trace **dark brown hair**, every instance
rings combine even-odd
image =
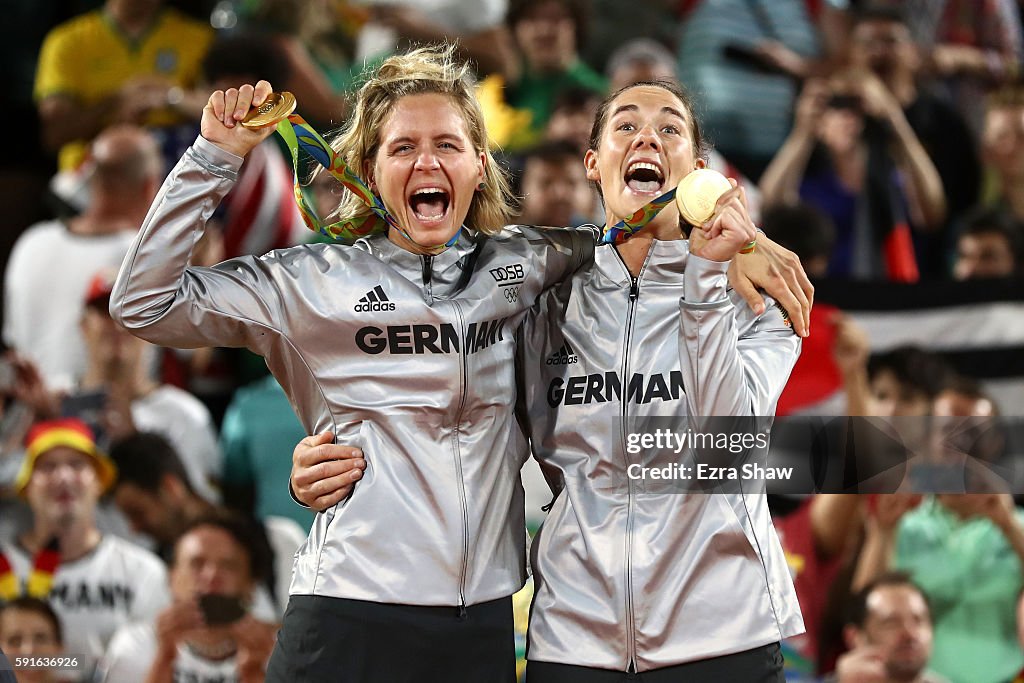
[[[695,115],[693,102],[691,97],[681,85],[667,81],[641,81],[621,88],[604,99],[597,109],[588,144],[589,149],[597,151],[609,114],[609,110],[613,101],[623,93],[631,89],[639,87],[652,87],[664,89],[681,101],[690,117],[693,148],[695,157],[703,158],[706,156],[705,143],[701,131],[699,121]]]

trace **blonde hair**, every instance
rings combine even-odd
[[[453,44],[424,47],[388,58],[367,79],[357,93],[352,115],[341,131],[331,142],[332,147],[355,173],[362,174],[366,162],[374,160],[379,147],[381,125],[401,98],[411,95],[434,93],[449,96],[462,115],[476,153],[484,153],[484,189],[474,193],[464,225],[486,234],[496,234],[507,223],[512,212],[513,198],[506,171],[492,158],[482,112],[475,95],[469,65],[455,61]],[[364,217],[372,212],[356,195],[346,191],[336,213],[343,221]]]

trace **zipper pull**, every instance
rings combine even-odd
[[[634,277],[631,280],[629,295],[629,300],[634,301],[638,298],[639,292],[638,278]]]
[[[432,255],[424,255],[422,259],[422,277],[423,285],[425,286],[430,285],[432,273]]]
[[[457,615],[459,620],[464,620],[468,617],[464,598],[460,598],[460,603],[458,607],[458,613]]]

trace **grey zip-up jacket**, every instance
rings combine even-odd
[[[766,313],[756,318],[742,298],[727,290],[726,265],[689,255],[687,241],[656,241],[637,279],[632,278],[615,247],[598,247],[594,264],[541,296],[522,332],[523,409],[527,411],[533,450],[551,481],[562,487],[531,549],[535,593],[529,629],[528,659],[625,671],[645,671],[754,648],[803,632],[803,622],[783,552],[771,522],[762,485],[742,492],[708,494],[668,492],[663,483],[628,478],[628,465],[642,462],[643,454],[629,454],[625,439],[632,430],[671,426],[678,434],[685,431],[688,416],[769,416],[798,356],[800,344],[780,309],[769,299]]]
[[[491,238],[464,233],[456,245],[431,258],[410,254],[379,235],[350,246],[317,244],[276,251],[259,258],[242,256],[210,268],[188,267],[190,255],[214,209],[235,180],[242,160],[199,138],[167,178],[123,264],[111,298],[111,315],[135,334],[154,343],[176,347],[243,346],[265,357],[308,433],[334,430],[338,443],[361,447],[368,464],[356,495],[316,517],[308,539],[296,556],[291,592],[400,604],[446,606],[470,605],[510,595],[525,581],[524,502],[519,472],[529,449],[514,414],[516,329],[544,287],[567,278],[582,263],[592,260],[594,236],[587,232],[513,229]]]

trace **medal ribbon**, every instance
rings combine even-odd
[[[299,211],[306,225],[312,230],[332,239],[348,239],[352,240],[387,231],[389,225],[393,227],[414,244],[418,244],[398,223],[364,181],[349,168],[331,146],[299,114],[292,114],[277,124],[277,132],[286,143],[292,157],[294,197]],[[299,148],[304,150],[330,174],[371,209],[372,215],[323,226],[314,209],[312,200],[308,195],[308,187],[301,185],[299,178]],[[456,243],[461,229],[447,243],[439,246],[420,245],[432,253],[439,253]]]
[[[664,207],[674,200],[677,189],[673,188],[637,210],[629,219],[619,221],[610,227],[604,226],[600,242],[608,244],[620,244],[644,227],[657,216]]]

